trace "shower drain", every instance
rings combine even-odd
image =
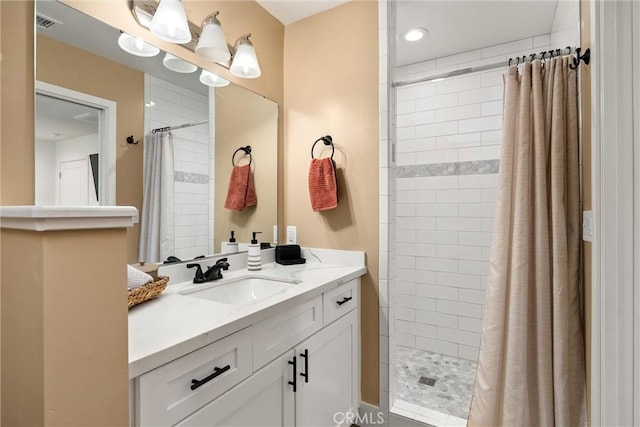
[[[430,378],[422,376],[419,379],[419,384],[422,384],[430,386],[434,386],[436,382],[436,379],[434,378]]]

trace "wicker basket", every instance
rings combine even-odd
[[[169,276],[161,277],[157,281],[149,283],[132,290],[128,292],[128,307],[129,309],[145,301],[152,299],[156,297],[162,293],[166,287],[169,280]]]

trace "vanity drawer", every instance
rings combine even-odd
[[[318,330],[323,326],[322,295],[314,298],[289,309],[275,314],[258,323],[253,325],[253,365],[255,371],[285,352]]]
[[[136,424],[141,426],[150,425],[172,425],[189,415],[247,377],[252,373],[252,349],[251,328],[247,328],[186,355],[139,377],[137,387]],[[194,379],[200,381],[194,383]]]
[[[328,291],[323,294],[324,325],[327,325],[350,311],[357,306],[359,293],[358,290],[359,279],[355,279]]]

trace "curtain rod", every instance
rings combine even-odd
[[[495,63],[455,70],[449,72],[431,76],[393,82],[391,87],[399,87],[417,83],[428,82],[459,76],[475,72],[485,71],[511,65],[515,58],[511,58],[507,61],[500,61]],[[567,50],[569,55],[575,51],[569,45],[563,49],[559,49],[534,53],[520,57],[516,57],[517,65],[525,62],[528,58],[530,62],[537,58],[543,60],[546,58],[562,55]],[[577,47],[575,50],[576,57],[574,59],[572,68],[576,68],[581,60],[588,64],[590,55],[590,49],[587,49],[582,56],[580,54],[581,48]]]
[[[201,122],[187,123],[179,125],[158,128],[151,130],[151,133],[154,134],[159,132],[163,132],[175,130],[188,127],[196,126],[209,123],[209,121],[203,121]]]

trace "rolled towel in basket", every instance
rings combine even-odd
[[[148,283],[153,282],[152,276],[135,268],[130,265],[127,265],[127,290],[133,290],[139,288],[139,287]]]
[[[229,183],[227,197],[225,203],[225,208],[232,210],[241,210],[245,207],[253,206],[257,204],[257,200],[250,163],[246,165],[238,166],[233,167]]]
[[[335,164],[331,158],[323,158],[321,159],[312,159],[309,171],[308,184],[312,208],[314,212],[332,209],[338,206],[338,191]]]

